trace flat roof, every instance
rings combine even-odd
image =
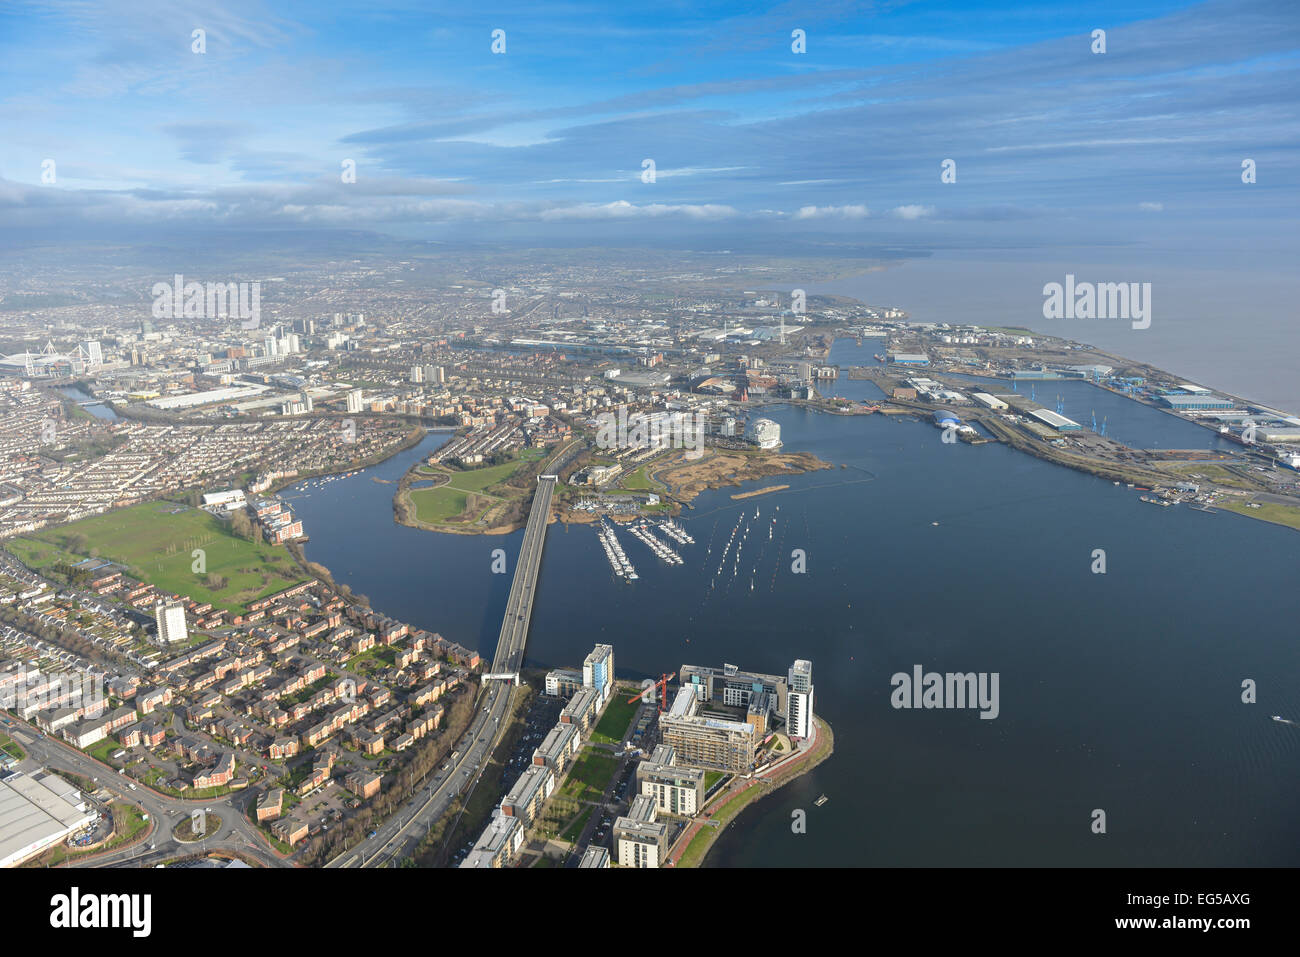
[[[1046,409],[1030,410],[1029,414],[1043,422],[1059,430],[1064,429],[1079,429],[1083,427],[1078,423],[1054,412]]]
[[[684,718],[689,716],[696,699],[696,693],[694,687],[690,684],[685,684],[680,689],[675,697],[669,712],[669,717],[677,717]]]
[[[9,866],[93,821],[94,815],[75,806],[68,798],[79,797],[79,793],[71,785],[56,778],[46,784],[47,778],[19,774],[0,782],[0,867]]]
[[[569,740],[577,733],[578,729],[576,725],[567,723],[559,723],[552,728],[536,751],[546,757],[551,757],[567,746]]]
[[[531,764],[517,779],[502,802],[520,806],[526,806],[543,786],[547,775],[551,774],[550,769]]]
[[[578,866],[580,868],[603,868],[609,866],[610,855],[608,849],[599,845],[590,845],[585,851]]]

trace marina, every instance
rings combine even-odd
[[[1295,614],[1295,532],[1225,513],[1212,522],[1176,507],[1156,514],[1131,490],[993,445],[957,457],[925,425],[876,416],[834,417],[786,405],[765,410],[789,437],[787,444],[849,467],[859,478],[842,482],[840,472],[791,476],[790,490],[756,505],[730,499],[733,488],[704,491],[684,526],[702,547],[706,572],[637,560],[638,587],[630,587],[585,533],[549,536],[527,650],[530,665],[555,668],[583,658],[594,639],[617,642],[621,675],[655,675],[686,662],[752,660],[773,671],[784,668],[785,635],[801,629],[811,659],[824,661],[818,709],[836,729],[836,754],[807,778],[806,792],[757,802],[709,852],[710,866],[886,866],[901,859],[943,866],[1077,864],[1084,866],[1296,866],[1296,844],[1275,839],[1294,830],[1295,728],[1268,719],[1300,711],[1293,687],[1279,687],[1263,715],[1214,690],[1237,669],[1245,646],[1260,672],[1295,673],[1295,645],[1276,621]],[[394,615],[491,654],[510,585],[505,576],[484,574],[482,538],[431,534],[392,523],[392,487],[368,482],[370,475],[396,478],[446,436],[439,435],[363,473],[315,492],[300,509],[314,536],[306,556]],[[926,658],[941,635],[954,666],[997,669],[1017,701],[995,721],[966,721],[971,715],[893,710],[888,676]],[[1151,823],[1142,844],[1080,842],[1055,811],[1087,788],[1105,788],[1124,818]],[[873,766],[900,786],[879,796],[879,810],[901,826],[860,831],[857,768]],[[1006,625],[1006,609],[986,600],[1014,568],[1016,613],[1039,628],[1055,622],[1059,640],[1029,642]],[[1183,686],[1147,680],[1168,665],[1167,649],[1150,635],[1178,633],[1182,683],[1205,693],[1206,705],[1188,709]],[[1104,543],[1109,556],[1141,564],[1142,575],[1078,576],[1078,555]],[[943,797],[955,771],[968,785],[965,797],[989,831],[976,843]],[[841,795],[817,810],[825,825],[791,838],[790,808],[809,806],[821,793]],[[1217,588],[1185,588],[1202,570],[1207,549],[1220,558]],[[1084,627],[1099,600],[1126,611],[1100,630]],[[1114,690],[1114,708],[1090,706],[1102,686]],[[791,571],[793,549],[807,549],[807,574]],[[1254,791],[1231,785],[1234,768],[1259,783]],[[1268,595],[1268,602],[1223,602],[1222,594]],[[759,567],[751,593],[747,574],[733,578],[738,547],[740,569]],[[1135,779],[1130,769],[1146,762],[1161,771]],[[498,540],[509,552],[523,536],[521,531]],[[590,620],[595,606],[594,635],[573,623]],[[917,608],[931,609],[932,621],[919,624]]]
[[[1165,508],[1172,506],[1176,503],[1167,499],[1153,496],[1142,495],[1138,499],[1145,503],[1157,505]]]
[[[606,520],[602,519],[597,528],[597,533],[605,552],[611,568],[617,576],[623,577],[627,581],[637,580],[638,576],[633,565],[627,558],[613,528]]]
[[[670,564],[679,565],[683,564],[683,559],[672,549],[652,534],[648,523],[642,522],[633,526],[629,529],[632,535],[644,543],[662,560]]]

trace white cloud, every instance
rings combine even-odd
[[[848,219],[864,219],[870,216],[869,210],[865,205],[859,204],[850,205],[817,207],[812,205],[801,207],[794,217],[800,220],[833,218]]]
[[[711,204],[696,205],[686,204],[675,205],[665,204],[654,204],[636,205],[623,200],[602,204],[581,204],[552,208],[541,213],[540,218],[545,221],[566,220],[600,220],[642,218],[654,218],[678,216],[694,220],[722,220],[738,215],[738,211],[731,206]]]
[[[1164,210],[1163,203],[1157,202],[1140,202],[1138,205],[1139,210],[1146,212],[1159,212]]]
[[[914,204],[896,206],[891,212],[893,216],[900,219],[907,220],[914,220],[934,215],[935,210],[933,206],[926,206]]]

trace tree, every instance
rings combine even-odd
[[[237,510],[232,514],[231,521],[231,528],[232,534],[245,539],[251,539],[252,535],[252,523],[247,513],[243,510]]]

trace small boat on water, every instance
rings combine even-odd
[[[1164,507],[1169,507],[1175,504],[1174,502],[1161,498],[1144,495],[1140,497],[1140,501],[1151,504],[1155,504]]]
[[[823,793],[819,798],[815,800],[814,805],[818,807],[823,806],[828,800],[827,796]]]

